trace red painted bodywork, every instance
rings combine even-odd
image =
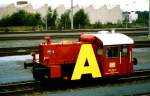
[[[51,43],[51,42],[50,38],[47,38],[45,42],[39,45],[39,64],[41,64],[45,66],[49,69],[50,73],[50,78],[67,78],[65,74],[62,73],[63,69],[64,70],[62,66],[65,65],[71,65],[75,66],[79,51],[82,44],[92,44],[99,67],[101,71],[102,75],[102,77],[113,76],[118,76],[131,74],[133,71],[132,56],[132,45],[127,45],[128,47],[128,56],[124,57],[115,57],[109,58],[106,56],[106,52],[107,46],[104,46],[101,40],[97,39],[95,36],[91,35],[81,35],[79,41],[77,42],[58,43]],[[99,47],[100,48],[102,49],[102,54],[99,55],[97,51]],[[115,45],[119,47],[122,45]]]

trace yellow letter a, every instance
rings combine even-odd
[[[92,74],[92,77],[95,78],[101,77],[101,72],[100,72],[98,64],[96,59],[95,56],[92,45],[90,44],[82,44],[80,50],[77,60],[73,73],[71,80],[76,80],[80,79],[82,74]],[[89,66],[84,66],[87,59]]]

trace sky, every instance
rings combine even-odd
[[[112,6],[120,5],[120,6],[123,11],[146,11],[144,10],[148,11],[149,9],[149,0],[73,0],[73,5],[77,5],[77,4],[82,7],[86,7],[90,5],[92,5],[96,8],[100,8],[101,6],[105,4],[110,8],[114,7]],[[25,0],[23,1],[28,1],[28,3],[32,4],[32,6],[36,9],[40,7],[45,4],[49,4],[48,5],[53,7],[51,8],[56,8],[58,6],[62,4],[65,4],[63,5],[67,8],[70,8],[71,4],[71,0]],[[0,5],[4,5],[12,3],[16,4],[17,1],[20,1],[18,0],[3,0],[5,1],[1,1],[0,4]]]

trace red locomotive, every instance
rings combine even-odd
[[[133,73],[132,47],[134,42],[132,39],[125,35],[120,33],[99,32],[98,34],[81,34],[81,35],[78,42],[70,42],[52,43],[50,37],[46,37],[44,42],[39,45],[39,60],[36,60],[35,56],[35,52],[32,53],[33,59],[33,77],[37,80],[53,79],[74,80],[79,80],[87,75],[90,75],[92,79],[93,78],[112,77],[125,76],[130,74]]]

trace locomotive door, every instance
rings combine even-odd
[[[121,74],[125,74],[132,73],[129,71],[132,71],[132,67],[133,69],[132,64],[132,60],[131,62],[132,58],[132,46],[130,45],[121,45],[120,48],[120,56],[121,54],[120,58],[121,70]]]
[[[116,46],[106,46],[105,49],[105,53],[104,66],[103,71],[104,69],[104,75],[107,75],[105,76],[109,75],[113,75],[120,74],[121,70],[120,57],[120,46],[118,45],[114,45]]]

